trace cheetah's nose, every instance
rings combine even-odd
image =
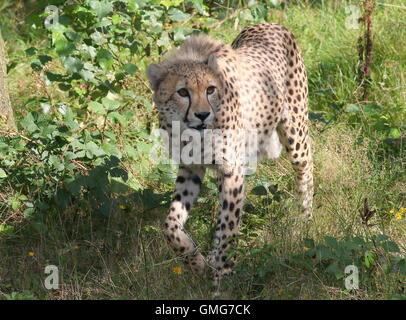
[[[203,122],[210,114],[210,112],[196,112],[193,114]]]

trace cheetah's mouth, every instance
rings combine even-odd
[[[207,128],[206,124],[202,124],[204,123],[201,124],[197,126],[189,126],[189,128],[194,129],[200,131],[201,131]]]

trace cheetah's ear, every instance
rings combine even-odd
[[[221,60],[216,53],[214,53],[210,55],[207,61],[207,65],[218,78],[220,81],[220,88],[223,88],[224,86],[223,78],[222,73],[222,67]]]
[[[163,66],[159,64],[155,63],[149,65],[147,71],[147,75],[151,86],[154,91],[158,89],[160,82],[165,78],[168,73],[168,70]]]
[[[211,54],[208,59],[207,62],[208,67],[213,71],[216,73],[217,73],[218,69],[218,65],[217,56],[215,54]]]

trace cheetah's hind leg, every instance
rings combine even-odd
[[[283,148],[276,130],[273,130],[266,144],[265,145],[265,149],[266,157],[269,159],[276,159],[280,157]]]

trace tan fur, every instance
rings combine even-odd
[[[210,55],[220,47],[223,45],[222,43],[209,37],[206,35],[194,35],[188,37],[184,42],[180,48],[169,53],[169,54],[161,64],[167,67],[183,61],[195,62],[200,63],[207,62]]]
[[[199,193],[207,165],[181,165],[175,187],[174,196],[165,225],[165,232],[169,243],[176,253],[184,255],[186,263],[190,264],[195,271],[202,271],[208,263],[213,269],[216,279],[229,272],[235,261],[227,261],[227,250],[237,236],[242,215],[244,196],[244,164],[241,157],[244,153],[244,147],[250,144],[241,131],[254,130],[257,134],[258,147],[253,153],[274,159],[279,156],[282,143],[296,172],[297,189],[299,204],[304,216],[311,219],[313,187],[311,139],[308,133],[307,106],[307,76],[300,53],[293,35],[286,28],[276,24],[262,23],[244,29],[231,46],[220,43],[205,36],[194,36],[187,39],[180,49],[172,53],[161,64],[152,64],[148,70],[148,76],[154,91],[154,100],[160,114],[160,126],[172,136],[172,121],[180,121],[183,129],[194,128],[202,132],[202,128],[215,128],[221,132],[220,140],[216,140],[214,153],[218,156],[213,163],[218,172],[220,207],[214,239],[214,248],[207,263],[197,246],[184,230],[184,226],[191,208]],[[220,164],[216,159],[225,159]]]

